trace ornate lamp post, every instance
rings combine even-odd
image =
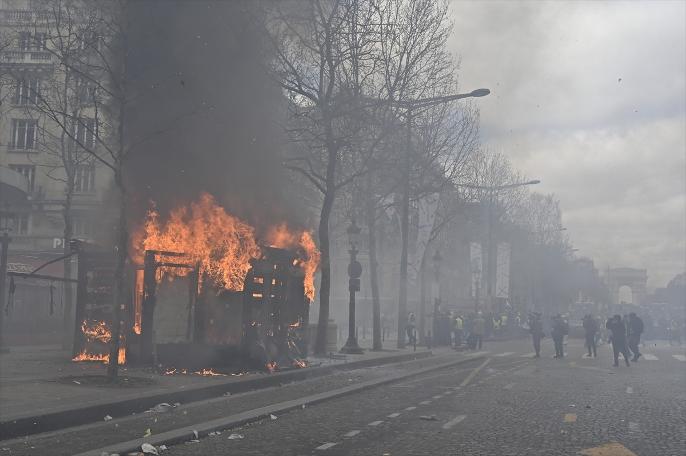
[[[350,246],[350,262],[348,266],[349,284],[349,291],[350,295],[349,302],[349,333],[347,341],[340,351],[349,354],[360,354],[364,351],[358,346],[355,328],[356,328],[355,307],[355,293],[360,290],[360,278],[362,270],[361,264],[357,261],[356,256],[358,252],[357,248],[359,235],[361,230],[356,224],[353,217],[351,224],[346,231],[348,235]]]

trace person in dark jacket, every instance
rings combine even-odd
[[[588,350],[588,356],[597,357],[596,334],[599,330],[597,321],[593,318],[591,314],[587,314],[583,319],[583,326],[585,333],[586,346]]]
[[[535,352],[535,358],[540,358],[540,345],[541,339],[544,335],[542,322],[541,319],[541,314],[537,312],[529,315],[529,330],[532,336],[532,339]]]
[[[618,365],[619,354],[621,353],[624,357],[627,366],[631,366],[630,365],[626,340],[626,325],[618,313],[608,320],[606,324],[606,328],[611,331],[611,340],[613,349],[614,361],[614,366],[617,367]]]
[[[633,312],[629,314],[628,327],[628,344],[629,348],[633,354],[632,361],[637,362],[641,354],[639,348],[640,339],[644,329],[644,325],[642,319]]]
[[[556,353],[555,358],[564,358],[564,349],[563,345],[564,337],[568,332],[568,327],[566,322],[562,318],[560,313],[553,318],[553,324],[551,332],[551,336],[554,342],[555,348]]]

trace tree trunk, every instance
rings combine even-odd
[[[426,280],[425,276],[426,254],[426,250],[425,248],[420,267],[419,275],[420,279],[420,289],[419,328],[419,340],[420,344],[425,345],[426,341],[426,319],[425,315],[426,311]]]
[[[125,306],[124,291],[125,285],[124,281],[126,261],[128,254],[128,235],[126,219],[127,209],[126,196],[120,170],[118,170],[115,181],[119,190],[120,196],[116,245],[116,261],[114,277],[113,302],[113,315],[111,327],[112,340],[110,350],[110,357],[107,371],[107,375],[111,378],[116,378],[118,374],[118,369],[119,365],[118,358],[120,347],[122,315],[126,314],[122,311]]]
[[[327,330],[330,311],[330,289],[331,285],[330,254],[329,223],[330,216],[333,204],[333,191],[325,195],[320,216],[319,229],[318,227],[319,240],[321,281],[320,282],[320,301],[318,323],[314,349],[314,354],[318,356],[322,356],[326,355],[327,340]]]
[[[63,350],[72,350],[75,320],[72,314],[73,304],[73,284],[69,281],[65,281],[64,286],[63,328],[62,346]],[[72,211],[72,201],[73,195],[71,189],[73,189],[73,185],[69,186],[71,181],[73,184],[73,179],[67,176],[67,187],[63,209],[64,231],[63,250],[65,255],[71,254],[70,241],[73,235],[73,227],[71,209]],[[63,267],[63,277],[66,279],[72,279],[72,257],[69,257],[64,260]],[[68,175],[71,172],[67,171]]]
[[[397,348],[405,348],[405,327],[407,324],[407,309],[408,263],[409,231],[409,206],[410,192],[411,146],[411,135],[412,115],[409,108],[407,113],[406,148],[406,152],[403,175],[403,189],[401,213],[401,239],[402,243],[400,263],[399,292],[398,317]]]
[[[369,240],[368,244],[369,254],[369,267],[370,283],[372,295],[373,331],[373,341],[372,350],[382,350],[381,322],[380,319],[380,303],[378,274],[377,270],[378,266],[376,246],[376,210],[373,197],[371,194],[371,173],[368,182],[368,189],[367,212],[366,210]]]

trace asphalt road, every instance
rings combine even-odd
[[[231,430],[193,442],[176,445],[162,454],[168,455],[446,455],[600,455],[681,456],[686,454],[686,359],[682,347],[645,347],[646,356],[630,367],[612,368],[609,346],[600,347],[598,359],[586,359],[580,341],[571,341],[566,359],[560,360],[550,358],[551,347],[546,345],[542,359],[532,359],[527,343],[515,343],[490,353],[488,358],[333,400]],[[242,438],[229,438],[236,433]]]

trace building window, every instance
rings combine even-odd
[[[9,227],[11,234],[18,235],[29,235],[29,214],[9,214],[7,215],[0,216],[0,226]]]
[[[79,165],[75,167],[74,186],[74,193],[90,193],[95,191],[95,187],[94,183],[95,179],[95,166],[92,164],[85,165]]]
[[[92,221],[86,218],[78,216],[74,216],[72,219],[72,235],[76,237],[85,238],[91,238],[94,233],[94,225]]]
[[[46,45],[47,43],[47,34],[43,32],[32,33],[28,31],[20,31],[18,34],[18,47],[20,51],[43,51],[47,49]]]
[[[27,105],[31,104],[33,105],[37,104],[38,98],[40,91],[40,80],[35,77],[25,77],[16,80],[15,92],[13,102],[17,105]]]
[[[37,133],[38,128],[36,120],[26,119],[12,119],[12,129],[11,148],[16,149],[36,149]]]
[[[10,164],[9,168],[23,175],[27,179],[29,188],[29,192],[34,192],[35,174],[35,165],[16,165]]]
[[[90,81],[84,78],[77,77],[74,82],[74,89],[76,100],[77,98],[78,103],[85,104],[89,103],[94,100],[95,94],[95,85]]]
[[[97,124],[94,119],[86,118],[79,118],[72,127],[72,146],[76,145],[90,150],[94,149],[96,144],[97,128]]]

